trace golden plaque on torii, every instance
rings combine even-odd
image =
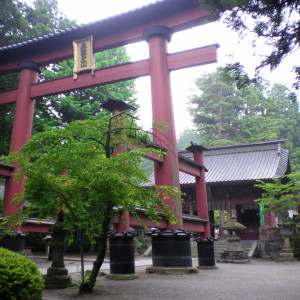
[[[93,36],[88,36],[88,37],[78,40],[73,41],[74,55],[73,79],[77,79],[78,73],[83,72],[81,71],[91,70],[91,74],[94,75],[94,64],[93,43]]]

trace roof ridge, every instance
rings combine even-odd
[[[229,148],[233,148],[244,147],[248,146],[249,147],[263,145],[279,143],[283,143],[287,141],[287,139],[279,139],[281,140],[264,141],[260,142],[248,143],[243,143],[237,144],[225,145],[217,146],[207,147],[208,150],[222,149]]]
[[[26,45],[35,42],[39,40],[44,40],[52,37],[57,35],[61,35],[71,31],[75,31],[82,28],[99,23],[128,14],[154,5],[160,2],[167,2],[171,0],[157,0],[153,2],[153,1],[148,4],[140,6],[136,8],[128,10],[124,12],[119,13],[115,15],[112,15],[108,17],[105,17],[101,19],[86,23],[80,23],[69,27],[64,29],[60,29],[55,31],[50,31],[47,33],[29,38],[25,39],[17,40],[16,41],[4,44],[0,44],[0,52],[3,51],[19,46]]]

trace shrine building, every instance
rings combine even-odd
[[[269,182],[276,178],[280,179],[291,172],[288,151],[284,149],[284,144],[285,140],[272,141],[224,146],[212,147],[203,152],[204,160],[204,165],[208,171],[206,172],[205,176],[207,187],[208,208],[210,216],[210,222],[213,228],[214,218],[214,212],[219,211],[220,215],[220,223],[230,221],[232,210],[236,210],[237,221],[247,228],[239,232],[240,237],[245,240],[259,240],[261,229],[266,229],[276,227],[277,221],[273,213],[270,212],[261,217],[259,213],[260,209],[259,204],[254,201],[261,197],[261,189],[254,187],[258,179]],[[183,214],[193,215],[197,215],[197,207],[195,204],[195,187],[191,177],[187,174],[180,172],[181,191],[186,193],[185,200],[183,207]],[[179,155],[192,159],[192,153],[186,150],[184,151],[179,151]],[[228,220],[223,216],[226,210]]]

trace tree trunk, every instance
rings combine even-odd
[[[222,138],[223,122],[223,105],[222,103],[219,107],[219,113],[218,117],[219,119],[218,126],[217,124],[218,131],[217,136],[218,134],[218,140],[221,140]],[[221,102],[223,99],[223,92],[221,87],[219,90],[219,101]]]
[[[84,266],[84,262],[83,245],[83,233],[81,228],[78,232],[79,240],[80,253],[81,265],[81,282],[84,282],[85,281]]]
[[[87,281],[81,283],[79,291],[79,294],[85,294],[92,293],[94,288],[99,271],[102,265],[104,260],[107,247],[107,236],[111,219],[111,210],[105,215],[107,216],[104,221],[103,224],[103,229],[100,238],[100,244],[97,257],[94,263],[93,264],[93,268],[89,277]]]
[[[221,140],[222,138],[223,122],[223,106],[222,103],[219,107],[219,116],[218,131],[218,140]]]

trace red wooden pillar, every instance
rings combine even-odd
[[[154,162],[155,180],[155,184],[163,186],[174,186],[180,189],[179,176],[178,156],[173,107],[171,95],[170,79],[167,58],[167,41],[169,42],[171,38],[171,32],[169,28],[165,26],[154,26],[144,30],[144,38],[149,44],[149,64],[151,83],[152,105],[152,113],[153,121],[161,121],[168,124],[168,129],[163,131],[154,129],[153,132],[153,141],[167,150],[167,154],[164,158],[164,162],[162,164],[158,162]],[[180,223],[182,224],[182,206],[179,200],[174,201],[170,198],[165,201]],[[180,226],[168,224],[166,229],[177,228]]]
[[[106,109],[111,112],[113,116],[120,112],[128,110],[136,110],[136,108],[130,105],[123,101],[109,97],[108,96],[109,99],[101,105],[101,107]],[[116,226],[114,223],[114,231],[115,229],[120,233],[125,232],[129,232],[130,224],[130,218],[129,211],[123,211],[119,219],[119,224]],[[119,153],[123,151],[127,151],[127,149],[123,149],[121,145],[117,145],[117,150],[113,152],[114,157],[115,156]],[[121,115],[117,118],[119,118],[119,122],[121,125],[122,121],[122,115]]]
[[[209,222],[205,223],[204,236],[205,238],[210,237],[209,215],[208,210],[207,192],[206,188],[205,175],[205,168],[203,167],[200,172],[200,177],[197,176],[195,179],[196,193],[196,197],[198,212],[198,216],[208,221]],[[203,151],[203,150],[207,150],[207,149],[199,145],[192,144],[190,147],[186,148],[186,150],[193,152],[194,160],[194,161],[203,166],[204,166]]]
[[[18,68],[20,72],[20,75],[18,91],[16,103],[14,121],[11,139],[11,146],[10,151],[15,152],[30,139],[31,135],[35,102],[36,101],[31,99],[31,85],[37,82],[38,76],[40,69],[39,65],[32,61],[18,63]],[[18,208],[22,210],[22,206],[17,207],[13,207],[10,203],[14,197],[16,193],[23,191],[23,183],[21,179],[19,182],[14,182],[12,175],[6,182],[4,201],[3,210],[3,214],[6,216],[16,212]]]

